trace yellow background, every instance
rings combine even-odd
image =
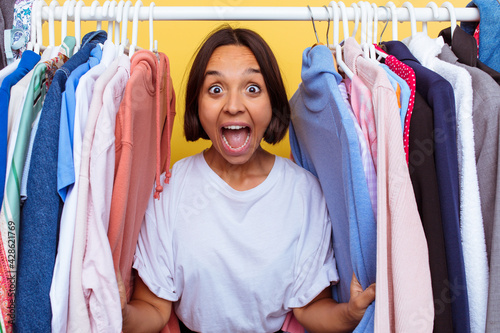
[[[209,146],[210,142],[203,140],[193,143],[186,142],[183,133],[183,123],[185,87],[190,62],[196,49],[207,34],[213,29],[225,22],[219,21],[155,21],[154,26],[154,39],[158,41],[158,50],[166,54],[170,60],[172,76],[177,99],[176,111],[177,111],[172,139],[172,163],[182,158],[196,153]],[[305,48],[314,44],[316,40],[311,21],[294,22],[284,21],[242,21],[240,22],[228,22],[234,27],[243,27],[255,30],[267,41],[274,52],[280,66],[289,98],[293,95],[300,82],[300,77],[302,53]],[[261,6],[320,7],[324,5],[328,6],[329,1],[317,0],[289,0],[285,1],[271,0],[238,0],[182,1],[178,0],[174,1],[157,0],[155,6]],[[149,25],[147,21],[139,22],[138,32],[138,47],[149,49]],[[290,150],[287,136],[282,142],[274,146],[264,143],[264,147],[274,153],[284,157],[289,157]],[[432,22],[427,25],[430,37],[436,37],[440,30],[448,26],[450,22]],[[327,21],[316,22],[316,29],[321,42],[326,43]],[[400,40],[410,35],[410,22],[399,22],[398,27],[398,34]],[[96,28],[96,22],[82,22],[82,35]],[[391,24],[389,23],[381,41],[392,39]],[[60,43],[60,24],[56,21],[55,28],[56,45]],[[469,0],[458,0],[453,2],[454,7],[465,7]],[[412,1],[413,7],[424,7],[429,1]],[[44,22],[44,45],[48,40],[48,24]],[[68,35],[74,35],[74,25],[68,21]],[[128,38],[132,40],[132,22],[128,22]],[[378,30],[379,36],[384,26],[384,22],[379,22]],[[404,2],[395,0],[395,5],[400,8]],[[378,6],[386,5],[386,1],[375,1]],[[144,0],[142,6],[149,6],[151,0]],[[92,4],[92,0],[84,0],[87,7]],[[107,22],[103,22],[102,29],[107,30]],[[330,27],[330,41],[331,43],[333,27]],[[421,26],[419,22],[416,30],[421,31]],[[360,40],[359,28],[356,38]],[[350,6],[351,2],[345,1],[346,6]],[[353,28],[352,22],[350,26],[350,34]],[[340,39],[343,35],[341,30]],[[101,5],[105,2],[101,0]]]

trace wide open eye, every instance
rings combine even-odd
[[[257,93],[261,92],[261,88],[257,85],[255,84],[251,84],[253,85],[249,85],[246,89],[247,92],[254,94],[259,94]]]
[[[209,88],[209,93],[214,94],[218,94],[222,93],[222,87],[221,87],[217,85],[214,85]]]

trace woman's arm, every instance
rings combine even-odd
[[[156,333],[162,330],[169,320],[172,307],[172,302],[160,298],[153,294],[138,275],[136,275],[133,295],[129,303],[126,302],[126,297],[125,288],[119,273],[118,272],[117,277],[122,305],[123,325],[122,332],[152,332]]]
[[[358,324],[362,318],[366,309],[375,298],[375,284],[370,285],[364,292],[361,286],[354,275],[351,284],[351,296],[348,303],[338,303],[332,299],[330,288],[326,288],[312,301],[307,305],[301,308],[293,308],[294,315],[299,322],[307,331],[312,333],[333,332],[351,332]]]

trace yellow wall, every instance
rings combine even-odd
[[[196,48],[208,33],[223,22],[205,21],[156,21],[154,27],[154,37],[158,42],[158,49],[169,57],[171,65],[171,69],[177,100],[177,114],[174,127],[172,142],[172,163],[182,158],[198,152],[210,144],[206,141],[201,141],[194,143],[189,143],[185,141],[182,128],[186,77],[189,63]],[[243,27],[253,29],[263,36],[275,53],[283,75],[288,95],[292,96],[300,82],[300,77],[302,50],[316,42],[311,22],[269,22],[262,21],[258,22],[229,22],[235,27]],[[176,0],[169,1],[163,0],[156,0],[155,6],[293,6],[305,6],[317,7],[328,5],[329,1],[321,0],[289,0],[285,1],[271,0],[213,0],[209,1],[195,0],[184,1]],[[138,46],[149,49],[149,35],[148,22],[139,22],[139,29]],[[267,149],[281,156],[288,157],[290,151],[287,136],[282,142],[274,146],[264,145]],[[321,42],[326,43],[327,22],[316,22],[316,28]],[[410,35],[410,22],[405,22],[398,25],[399,40]],[[428,25],[430,36],[436,36],[440,30],[446,27],[449,23],[434,23]],[[82,26],[82,35],[95,29],[95,22],[84,22]],[[391,23],[390,22],[381,40],[391,40]],[[454,0],[453,5],[457,7],[465,7],[469,0]],[[428,1],[420,1],[416,0],[411,3],[416,7],[425,7]],[[60,42],[60,25],[56,23],[56,44]],[[48,41],[48,25],[44,23],[44,41]],[[71,22],[68,26],[68,34],[72,34],[74,28]],[[396,0],[395,5],[399,8],[405,2]],[[143,0],[143,5],[148,7],[152,0]],[[385,5],[386,1],[376,1],[376,5]],[[128,27],[130,40],[132,25],[130,21]],[[379,22],[379,35],[382,30],[384,24]],[[89,6],[93,1],[85,0],[85,4]],[[107,23],[103,22],[102,29],[107,29]],[[345,5],[350,6],[351,2],[344,1]],[[422,28],[418,23],[418,32]],[[101,5],[105,2],[100,0]],[[352,23],[350,29],[352,34]]]

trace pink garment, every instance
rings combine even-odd
[[[286,317],[282,329],[283,332],[294,333],[305,333],[305,330],[300,324],[295,317],[294,318],[293,312],[289,312]]]
[[[75,225],[73,248],[70,273],[69,288],[68,324],[67,328],[69,332],[91,332],[90,315],[82,285],[83,264],[88,232],[87,228],[88,202],[90,193],[90,157],[95,128],[103,102],[103,95],[105,88],[108,83],[117,72],[119,65],[118,59],[115,59],[104,73],[96,80],[85,127],[82,144],[81,162],[79,174],[79,181],[77,209]]]
[[[132,271],[133,260],[139,233],[151,191],[156,178],[157,183],[156,187],[157,193],[162,190],[159,180],[160,167],[165,166],[169,169],[170,139],[175,113],[175,95],[170,75],[170,70],[167,57],[162,53],[158,53],[159,61],[156,55],[149,51],[142,50],[135,53],[131,60],[131,75],[126,87],[124,96],[117,115],[115,135],[116,141],[115,175],[108,234],[108,239],[112,250],[115,269],[120,270],[127,292],[127,298],[130,299],[133,290]],[[176,325],[171,318],[171,325]]]
[[[410,123],[411,117],[413,110],[415,97],[416,81],[415,74],[412,68],[400,61],[395,57],[389,54],[385,59],[385,63],[393,72],[404,80],[408,85],[410,89],[410,97],[407,111],[405,119],[405,123],[403,137],[403,143],[406,157],[406,161],[408,165],[409,159],[409,139]]]
[[[364,58],[362,50],[354,38],[350,38],[344,43],[346,63],[353,65],[353,72],[358,75],[372,92],[378,142],[377,151],[377,258],[375,325],[375,333],[402,332],[433,332],[434,309],[427,244],[417,208],[407,166],[405,161],[397,99],[385,71],[371,61]]]
[[[347,91],[350,97],[351,106],[365,137],[376,172],[377,168],[377,136],[375,119],[372,100],[372,94],[370,90],[357,75],[353,75],[352,81],[348,78],[345,79]],[[355,63],[347,63],[348,66],[352,71],[355,67]]]
[[[113,186],[115,159],[115,142],[114,134],[116,114],[119,108],[130,73],[130,59],[126,54],[118,57],[119,65],[116,73],[106,86],[103,96],[101,109],[96,123],[90,158],[89,179],[90,183],[87,213],[87,237],[83,261],[82,284],[89,313],[92,332],[121,332],[122,321],[121,305],[114,268],[112,255],[107,236]]]

